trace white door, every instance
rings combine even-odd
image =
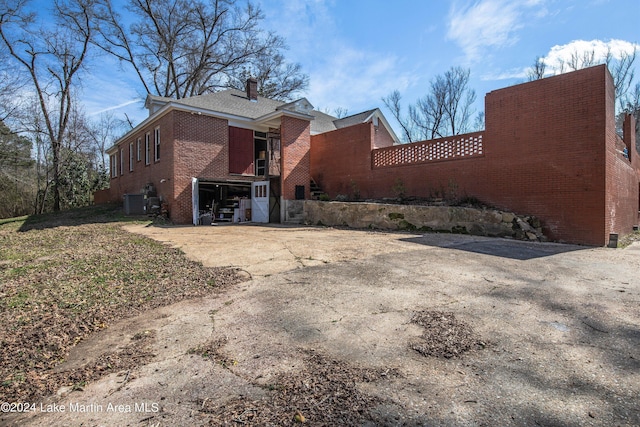
[[[269,223],[269,181],[252,182],[251,213],[251,221],[261,223]]]
[[[199,190],[198,179],[194,177],[192,180],[192,203],[193,221],[193,225],[198,225],[199,215]]]

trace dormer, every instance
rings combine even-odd
[[[307,115],[311,115],[311,113],[314,107],[306,98],[301,98],[297,100],[280,106],[275,109],[281,111],[283,110],[295,112]]]
[[[170,98],[162,97],[148,94],[145,102],[145,106],[149,111],[149,117],[155,113],[168,103],[173,100]]]

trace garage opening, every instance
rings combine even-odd
[[[251,209],[251,182],[220,182],[197,179],[193,188],[194,220],[194,224],[199,225],[209,225],[213,222],[232,222],[237,223],[251,221],[252,212]]]

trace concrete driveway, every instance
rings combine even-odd
[[[63,402],[157,402],[161,412],[139,413],[39,414],[27,420],[32,425],[108,425],[214,425],[211,416],[228,402],[242,399],[256,406],[273,380],[305,371],[305,355],[312,351],[334,361],[389,374],[370,382],[357,382],[358,393],[377,398],[369,425],[524,425],[627,426],[640,425],[640,244],[617,250],[442,234],[421,235],[307,227],[237,225],[204,227],[148,227],[128,224],[125,228],[182,249],[186,255],[209,266],[234,266],[245,271],[250,280],[211,298],[180,303],[118,324],[107,333],[125,335],[151,328],[157,332],[156,358],[122,388],[114,375],[64,397]],[[409,347],[424,338],[425,328],[410,322],[416,312],[447,312],[470,327],[478,345],[456,358],[425,356]],[[216,364],[188,352],[196,345],[216,341],[225,360]],[[308,425],[324,425],[320,420],[308,417]],[[290,417],[281,425],[291,425]]]

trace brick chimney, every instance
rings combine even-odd
[[[258,97],[257,86],[257,81],[255,78],[251,77],[247,79],[246,88],[247,96],[249,100],[253,101],[257,101]]]

